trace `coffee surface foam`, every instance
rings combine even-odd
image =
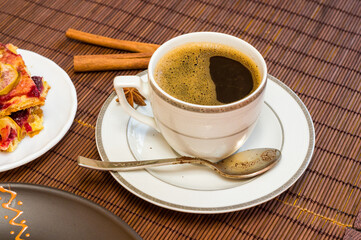
[[[223,56],[237,61],[241,63],[251,71],[254,84],[254,89],[260,84],[260,74],[258,69],[251,59],[242,53],[231,47],[221,44],[205,42],[197,42],[195,43],[187,43],[172,50],[162,57],[156,66],[155,73],[155,79],[157,83],[165,92],[178,99],[187,102],[202,105],[218,105],[225,104],[217,100],[217,96],[215,83],[212,80],[210,73],[210,58],[214,56]]]

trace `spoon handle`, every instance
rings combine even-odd
[[[97,170],[109,171],[128,171],[147,168],[148,167],[152,167],[168,165],[176,164],[191,163],[195,163],[199,161],[199,159],[187,157],[175,158],[164,159],[156,160],[134,161],[122,162],[106,162],[92,159],[81,156],[79,156],[77,160],[79,166]]]

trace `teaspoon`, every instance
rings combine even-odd
[[[258,149],[252,149],[237,153],[217,162],[212,162],[198,158],[184,157],[166,159],[122,162],[107,162],[91,159],[85,157],[79,156],[77,160],[79,166],[97,170],[112,171],[128,171],[142,169],[150,167],[179,164],[184,164],[188,163],[204,165],[213,169],[217,173],[226,178],[243,179],[254,177],[265,172],[274,167],[281,157],[281,153],[279,150],[271,148],[260,148]]]

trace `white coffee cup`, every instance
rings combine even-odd
[[[152,56],[148,68],[148,81],[143,81],[139,76],[117,76],[114,80],[114,86],[120,102],[124,110],[132,117],[139,121],[152,127],[161,133],[170,146],[181,155],[197,157],[212,160],[217,160],[222,159],[236,152],[245,142],[250,135],[256,123],[262,107],[267,79],[267,69],[266,64],[261,54],[252,46],[246,42],[236,37],[221,33],[209,32],[195,32],[176,37],[166,42],[157,49]],[[154,78],[154,72],[157,64],[164,55],[173,49],[179,46],[191,42],[209,42],[227,45],[245,54],[254,61],[260,71],[261,77],[261,83],[255,91],[245,98],[228,104],[207,106],[188,103],[175,98],[164,91],[160,88]],[[154,117],[150,117],[140,113],[129,105],[125,97],[123,87],[135,87],[148,99],[151,105]]]

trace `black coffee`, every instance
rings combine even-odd
[[[202,105],[218,105],[230,103],[241,99],[247,96],[251,93],[259,86],[261,79],[259,70],[255,63],[247,56],[235,49],[225,45],[205,42],[189,43],[176,48],[164,55],[158,63],[155,70],[155,79],[159,86],[169,94],[178,99],[191,103]]]

